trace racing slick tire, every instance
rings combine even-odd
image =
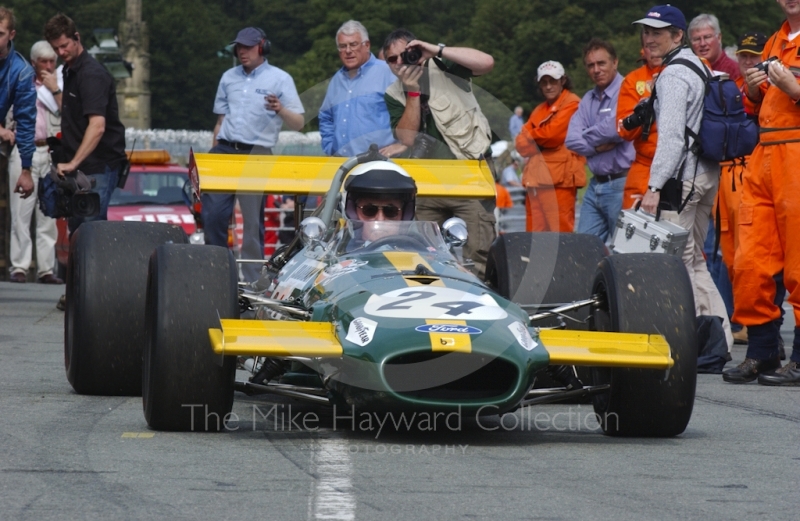
[[[604,243],[595,235],[551,232],[516,232],[500,235],[491,246],[487,263],[486,280],[500,295],[520,305],[565,303],[590,298],[593,280],[598,264],[606,254]],[[588,326],[589,311],[587,306],[564,314],[577,320],[565,320],[568,330],[586,330]],[[558,318],[539,320],[536,325],[543,327],[556,327],[561,323]]]
[[[144,351],[143,386],[143,403],[145,419],[150,427],[156,430],[179,431],[218,431],[223,429],[233,403],[236,357],[216,355],[212,351],[208,329],[220,327],[220,319],[239,317],[236,263],[230,251],[225,247],[168,244],[157,247],[150,260],[147,289],[146,341]]]
[[[142,391],[142,350],[145,343],[145,297],[148,260],[155,247],[166,242],[187,243],[187,236],[180,226],[159,223],[92,221],[82,224],[72,235],[67,267],[64,352],[67,378],[77,394],[140,396]]]
[[[613,255],[602,260],[598,268],[592,292],[600,297],[601,305],[592,309],[590,325],[593,330],[604,331],[658,334],[664,335],[670,347],[674,365],[668,371],[624,368],[592,368],[593,384],[610,384],[609,392],[594,396],[594,410],[604,433],[613,436],[668,437],[680,434],[684,431],[691,417],[694,402],[696,384],[697,344],[695,310],[691,280],[680,257],[666,254],[650,253]]]
[[[596,235],[549,232],[517,232],[500,235],[493,244],[490,250],[486,269],[487,281],[502,296],[520,305],[566,303],[590,298],[593,280],[598,264],[606,255],[605,245]],[[575,320],[563,319],[567,330],[588,330],[589,307],[585,306],[564,314]],[[564,385],[545,374],[538,374],[533,388],[554,388]],[[535,322],[538,327],[558,327],[563,320],[556,318],[548,318]],[[579,379],[585,383],[591,378],[590,369],[578,366],[575,371]],[[577,402],[588,401],[588,399],[578,399]],[[575,403],[574,398],[566,403]]]

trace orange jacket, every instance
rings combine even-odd
[[[505,187],[498,183],[495,184],[496,190],[496,207],[499,209],[507,209],[513,207],[513,201],[508,191]]]
[[[552,104],[542,103],[535,108],[516,139],[515,148],[521,155],[530,158],[523,171],[522,184],[527,187],[549,186],[568,187],[581,187],[586,185],[585,159],[566,148],[565,143],[570,119],[577,110],[581,99],[573,93],[565,89]]]
[[[760,145],[765,146],[774,144],[800,142],[800,109],[790,97],[777,87],[772,87],[767,81],[760,86],[762,99],[758,113],[760,129]],[[790,30],[788,22],[784,22],[780,30],[769,39],[762,54],[762,61],[772,56],[777,56],[784,66],[794,73],[796,77],[800,74],[800,49],[795,42],[787,40]]]
[[[629,131],[622,127],[621,120],[632,114],[635,106],[643,99],[650,97],[654,80],[662,68],[651,68],[646,64],[626,75],[620,88],[617,109],[618,132],[621,137],[628,141],[633,141],[636,154],[636,161],[649,166],[651,165],[656,150],[657,136],[657,126],[654,121],[647,142],[641,139],[642,131],[641,127]]]

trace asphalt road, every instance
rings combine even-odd
[[[217,434],[153,432],[145,425],[140,398],[79,396],[69,386],[63,368],[63,315],[54,306],[64,286],[0,284],[0,519],[266,519],[270,520],[525,519],[796,519],[800,505],[800,388],[766,388],[753,384],[732,386],[716,375],[699,375],[694,415],[685,434],[671,439],[612,439],[599,434],[589,405],[544,405],[500,420],[438,424],[436,431],[353,428],[349,419],[333,419],[331,413],[290,402],[237,396],[235,430]],[[736,346],[734,364],[744,357],[744,347]],[[791,317],[783,332],[790,346]]]

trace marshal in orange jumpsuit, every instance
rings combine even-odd
[[[738,241],[738,216],[744,179],[747,175],[750,156],[745,156],[742,161],[725,162],[721,163],[721,176],[717,203],[718,207],[711,216],[715,219],[719,214],[719,243],[723,261],[726,265],[731,283],[733,283],[734,273],[734,257]],[[758,107],[743,95],[745,110],[749,114],[758,116]],[[744,93],[744,77],[739,77],[734,81]]]
[[[747,326],[750,340],[746,357],[757,360],[767,360],[777,358],[777,342],[779,331],[771,323],[780,316],[780,310],[774,302],[776,287],[773,277],[784,269],[784,281],[794,313],[795,323],[800,325],[800,206],[800,176],[797,171],[800,160],[800,106],[782,90],[768,82],[760,84],[762,99],[759,113],[760,141],[752,155],[742,191],[739,213],[739,240],[734,262],[734,295],[735,309],[733,320]],[[762,60],[776,55],[789,72],[800,71],[800,48],[795,41],[789,41],[790,26],[786,21],[782,27],[768,42],[762,54]],[[800,327],[796,327],[791,362],[800,363]],[[759,341],[754,343],[754,334],[757,330]]]
[[[623,139],[633,142],[636,155],[628,173],[624,189],[622,209],[630,209],[643,195],[647,191],[650,174],[650,169],[656,149],[657,137],[657,127],[654,121],[647,140],[642,140],[642,126],[632,130],[627,130],[622,127],[621,121],[633,113],[634,107],[643,99],[650,97],[654,80],[662,67],[652,67],[646,64],[628,74],[624,79],[620,88],[617,109],[618,132]]]
[[[564,144],[570,119],[577,110],[581,98],[564,88],[559,96],[551,103],[545,102],[537,106],[516,138],[515,148],[521,155],[529,158],[522,175],[522,184],[528,189],[526,231],[551,231],[570,232],[574,231],[575,217],[575,205],[577,189],[586,185],[585,159],[566,148]]]

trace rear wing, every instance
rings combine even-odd
[[[337,157],[285,156],[192,153],[189,164],[190,176],[195,192],[224,193],[240,193],[290,195],[321,195],[327,193],[336,172],[347,158]],[[403,167],[416,182],[419,197],[495,198],[495,186],[491,171],[485,161],[473,160],[425,160],[395,159],[395,163]]]

